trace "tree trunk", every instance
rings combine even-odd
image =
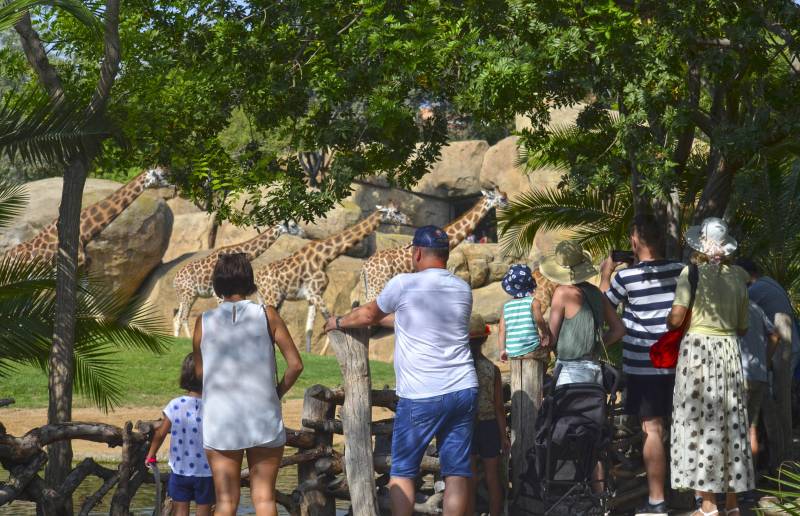
[[[511,415],[512,447],[511,451],[512,473],[512,491],[511,500],[515,500],[512,505],[510,514],[535,514],[536,508],[532,499],[525,497],[519,496],[523,477],[527,470],[526,454],[532,449],[535,441],[535,423],[542,401],[543,380],[545,367],[543,362],[530,358],[514,358],[509,361],[511,369]]]
[[[368,357],[369,329],[356,329],[345,332],[333,331],[328,334],[342,372],[345,394],[344,404],[341,411],[345,440],[345,470],[351,496],[353,516],[377,516],[379,512],[374,473],[374,465],[371,430],[371,384]]]
[[[767,439],[770,461],[770,469],[775,470],[785,461],[791,459],[792,445],[791,389],[793,372],[791,368],[792,351],[791,345],[794,326],[790,314],[776,313],[774,322],[781,341],[773,357],[773,379],[772,396],[766,393],[762,412],[767,433]]]
[[[65,172],[62,190],[62,195],[57,228],[59,241],[56,263],[57,267],[54,332],[49,362],[49,390],[48,423],[53,424],[71,421],[71,410],[73,390],[73,357],[75,337],[75,324],[77,297],[76,291],[78,268],[77,262],[80,231],[80,213],[88,163],[84,158],[76,158],[68,166]],[[72,452],[70,441],[62,441],[48,446],[49,458],[46,469],[46,481],[50,487],[57,488],[62,484],[71,468]],[[71,500],[63,500],[63,509],[71,514]]]
[[[681,203],[679,195],[676,189],[672,189],[666,207],[666,227],[665,250],[665,257],[672,260],[680,260],[682,256],[681,239],[680,240],[681,230]]]
[[[57,268],[53,342],[49,359],[49,391],[48,422],[52,424],[71,420],[71,411],[73,384],[73,354],[74,350],[77,280],[77,261],[80,232],[80,215],[82,196],[88,170],[102,142],[98,141],[85,155],[72,157],[65,171],[57,229],[59,241],[56,263]],[[87,109],[87,118],[102,116],[119,68],[120,57],[119,22],[119,0],[106,0],[104,31],[104,52],[97,85]],[[62,102],[64,89],[57,71],[50,63],[45,48],[36,32],[32,27],[30,15],[26,13],[15,25],[28,61],[35,74],[54,102]],[[70,442],[55,444],[48,448],[49,459],[46,469],[46,481],[52,487],[61,486],[71,467],[72,453]],[[71,497],[64,497],[61,507],[56,509],[59,514],[72,514]]]
[[[300,502],[300,516],[335,516],[336,510],[335,499],[320,490],[311,490],[303,493]],[[313,398],[313,393],[310,389],[305,391],[303,406],[303,420],[322,421],[332,419],[335,414],[335,404]],[[324,475],[317,473],[315,466],[315,461],[298,464],[298,483],[320,481]],[[315,445],[331,447],[333,443],[333,433],[317,431],[315,435]]]
[[[719,150],[712,150],[710,157],[710,171],[697,208],[694,214],[693,223],[698,224],[707,217],[722,217],[724,214],[730,200],[736,168]]]

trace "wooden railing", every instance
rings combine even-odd
[[[355,516],[373,516],[389,512],[390,504],[387,486],[391,464],[391,446],[393,419],[372,421],[372,407],[380,407],[394,411],[397,403],[395,392],[388,388],[374,390],[371,385],[368,357],[368,333],[364,331],[331,332],[330,340],[342,369],[343,387],[311,386],[304,394],[302,426],[299,430],[287,429],[287,451],[281,463],[282,468],[297,467],[298,484],[291,492],[278,492],[277,501],[292,515],[315,516],[335,516],[337,501],[348,501]],[[153,475],[143,464],[152,434],[161,421],[145,421],[118,427],[106,424],[73,422],[36,428],[19,437],[9,435],[0,423],[0,464],[9,474],[9,479],[0,485],[0,507],[17,499],[35,502],[40,513],[50,514],[90,476],[98,477],[102,484],[75,509],[79,514],[87,514],[110,495],[110,515],[129,515],[131,500],[142,485],[155,483]],[[618,430],[610,451],[613,465],[611,476],[615,482],[616,492],[611,506],[619,508],[637,503],[648,493],[641,460],[641,433],[636,429],[626,432]],[[46,486],[40,473],[47,460],[45,446],[62,440],[86,440],[120,448],[120,459],[116,468],[105,467],[89,457],[77,465],[58,489]],[[421,474],[433,476],[423,486],[414,511],[419,514],[441,514],[442,497],[438,457],[426,454],[422,461]],[[525,434],[516,434],[520,441],[529,441],[538,401],[527,400],[535,414],[509,419],[525,426]],[[512,367],[512,384],[525,383],[527,366]],[[334,446],[334,435],[345,435],[344,454]],[[249,486],[249,471],[242,470],[242,486]],[[156,502],[163,511],[169,510],[163,499]],[[160,476],[160,483],[166,483],[168,476],[167,471]],[[520,442],[518,453],[525,455]],[[521,376],[515,383],[513,373]],[[514,481],[521,481],[518,473]]]

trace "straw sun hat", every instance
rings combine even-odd
[[[540,272],[548,279],[558,284],[569,285],[584,282],[599,273],[592,263],[590,254],[577,242],[566,240],[556,245],[552,254],[541,259],[539,266]]]
[[[685,235],[686,243],[693,249],[709,256],[727,256],[733,253],[737,248],[737,243],[735,239],[730,236],[728,226],[724,220],[714,217],[710,217],[703,220],[700,225],[689,227]]]

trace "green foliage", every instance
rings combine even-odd
[[[119,363],[115,355],[122,349],[158,353],[164,350],[166,340],[163,322],[138,299],[124,300],[98,282],[83,276],[77,286],[76,340],[74,350],[75,383],[77,390],[102,409],[106,410],[119,403],[126,388],[119,378]],[[26,365],[35,367],[44,373],[47,369],[55,309],[55,271],[51,264],[37,261],[28,262],[7,257],[0,259],[0,377],[4,382],[15,373],[15,366]],[[21,188],[0,184],[0,227],[7,226],[12,217],[19,213],[28,202]]]
[[[723,214],[728,203],[732,181],[738,172],[756,168],[764,155],[797,140],[800,107],[792,100],[800,91],[795,63],[800,47],[800,7],[790,0],[772,0],[765,2],[708,2],[701,4],[684,0],[634,2],[524,0],[509,2],[497,32],[473,56],[478,58],[461,98],[475,111],[491,117],[523,112],[531,118],[532,128],[521,133],[521,144],[536,161],[544,154],[556,154],[564,164],[566,182],[577,189],[590,185],[602,189],[628,182],[636,204],[657,208],[668,203],[681,176],[687,173],[704,177],[695,217]],[[576,131],[580,133],[577,146],[563,148],[559,131],[547,132],[548,107],[581,105]]]
[[[397,185],[410,186],[424,174],[451,136],[445,112],[423,121],[418,112],[422,102],[445,103],[453,113],[464,113],[470,122],[467,136],[494,139],[505,136],[514,113],[497,118],[465,111],[459,101],[460,84],[475,71],[475,57],[498,30],[505,5],[503,1],[446,3],[430,0],[410,3],[377,1],[349,2],[294,0],[282,3],[177,0],[137,1],[122,3],[120,34],[124,50],[121,70],[108,109],[109,118],[121,129],[130,145],[125,150],[108,141],[95,173],[104,177],[124,177],[124,171],[158,162],[170,167],[182,190],[199,204],[237,222],[264,224],[283,218],[311,219],[324,213],[349,194],[353,179],[382,172]],[[94,88],[101,48],[81,25],[69,17],[47,11],[37,21],[44,40],[58,42],[59,70],[70,79],[70,96],[86,100]],[[297,151],[327,149],[336,155],[318,189],[307,189],[307,176],[297,159]],[[18,52],[0,56],[0,66],[18,59]],[[232,133],[245,119],[247,132]],[[208,163],[215,169],[210,175],[201,165]]]
[[[68,157],[75,154],[88,152],[90,148],[96,148],[97,142],[111,134],[109,130],[102,120],[87,117],[77,106],[64,99],[51,100],[46,96],[35,90],[30,90],[20,96],[10,96],[4,103],[0,103],[0,152],[5,153],[10,160],[18,158],[28,163],[39,164],[67,161]]]
[[[135,350],[120,350],[115,353],[118,380],[124,387],[120,401],[120,406],[159,407],[181,392],[178,383],[181,364],[185,355],[192,350],[190,339],[173,339],[162,354],[155,355]],[[31,366],[15,366],[14,372],[10,377],[2,379],[2,397],[15,397],[17,408],[35,408],[47,406],[47,375],[39,369]],[[287,399],[302,399],[305,389],[315,384],[330,386],[341,385],[342,381],[339,365],[335,357],[301,353],[304,363],[304,372],[287,395]],[[388,362],[370,361],[372,381],[375,388],[381,388],[385,385],[393,387],[395,383],[393,367]],[[76,406],[94,406],[93,401],[79,394],[76,399]],[[281,375],[286,366],[282,356],[278,353],[278,370]]]
[[[783,512],[780,513],[795,516],[800,515],[800,464],[794,462],[782,465],[779,469],[777,478],[767,477],[778,485],[777,489],[762,490],[768,494],[774,496],[778,499],[777,507]]]
[[[789,292],[795,306],[800,306],[800,158],[794,158],[775,163],[767,163],[760,172],[756,172],[740,177],[738,184],[737,208],[733,223],[737,230],[740,242],[740,253],[745,256],[749,256],[758,262],[765,274],[779,282]]]
[[[505,252],[513,256],[525,256],[532,247],[538,231],[571,230],[573,238],[581,242],[584,248],[596,256],[604,256],[611,248],[625,248],[629,245],[627,229],[633,213],[630,191],[624,187],[616,193],[602,192],[592,188],[583,190],[549,189],[524,193],[514,198],[506,209],[499,213],[498,218]]]
[[[0,6],[0,31],[8,30],[27,12],[34,8],[42,6],[59,8],[62,11],[71,15],[96,35],[102,34],[103,27],[95,13],[88,8],[84,3],[78,0],[12,0]]]

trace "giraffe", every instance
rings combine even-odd
[[[328,283],[328,279],[325,269],[330,262],[377,229],[381,221],[393,224],[409,224],[408,217],[399,211],[392,202],[388,207],[376,206],[376,211],[355,225],[338,234],[323,240],[311,242],[290,256],[264,266],[256,272],[256,282],[260,301],[279,309],[284,300],[307,300],[309,304],[305,330],[306,342],[306,350],[310,351],[311,337],[317,309],[327,318],[330,314],[322,298]]]
[[[365,304],[375,299],[389,280],[398,274],[413,272],[411,244],[378,251],[366,260],[361,271],[361,280],[364,286]],[[492,191],[482,191],[483,197],[467,212],[444,228],[448,236],[451,250],[472,233],[477,225],[490,210],[497,207],[503,208],[508,204],[506,194],[496,189]]]
[[[263,253],[284,233],[302,236],[304,231],[295,223],[291,222],[274,226],[247,241],[217,249],[207,256],[188,262],[178,271],[173,280],[173,284],[179,305],[175,312],[173,324],[174,336],[178,337],[182,328],[188,337],[191,337],[188,322],[191,308],[197,297],[206,298],[215,296],[212,281],[212,275],[219,256],[225,254],[246,253],[250,261],[254,260]]]
[[[144,171],[128,183],[121,187],[108,197],[81,210],[80,217],[80,227],[78,264],[83,265],[87,263],[86,246],[95,237],[143,193],[146,188],[157,188],[168,185],[166,169],[159,167],[155,167]],[[28,261],[39,259],[53,263],[58,249],[57,219],[47,225],[32,238],[13,247],[5,252],[5,257],[12,257]]]

